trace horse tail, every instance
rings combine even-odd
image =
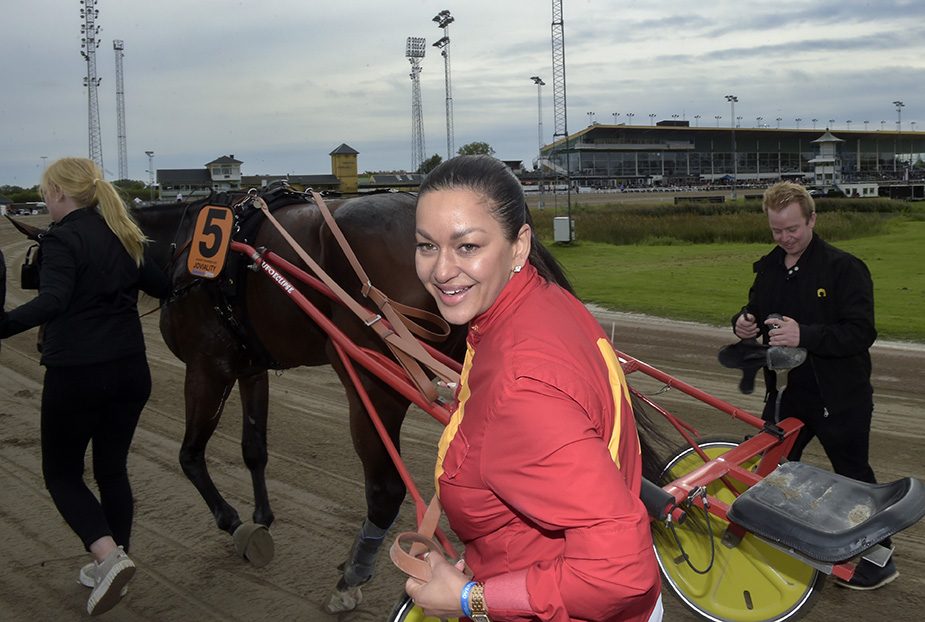
[[[642,461],[642,471],[643,477],[654,483],[660,483],[662,469],[666,463],[667,457],[671,450],[667,440],[658,428],[656,420],[642,400],[631,389],[631,400],[640,446]]]
[[[1,248],[0,250],[0,314],[1,316],[4,309],[6,296],[6,268],[5,259]]]

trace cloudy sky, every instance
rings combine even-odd
[[[147,180],[145,150],[153,150],[155,168],[193,168],[229,153],[243,161],[244,174],[330,173],[329,152],[343,142],[358,150],[360,171],[408,169],[411,165],[411,83],[404,45],[408,36],[425,36],[428,48],[421,77],[426,153],[446,155],[443,58],[431,44],[443,34],[431,18],[442,9],[451,10],[451,71],[456,147],[474,141],[487,141],[501,158],[532,161],[537,151],[537,88],[529,77],[542,76],[543,142],[553,139],[550,0],[343,0],[339,2],[311,0],[99,0],[97,65],[104,164],[109,178],[118,177],[114,39],[125,41],[124,71],[129,178]],[[701,123],[728,126],[730,111],[724,95],[736,94],[743,127],[763,123],[810,127],[814,117],[822,128],[833,118],[835,128],[881,127],[896,128],[895,100],[903,100],[902,128],[925,130],[925,3],[920,0],[818,0],[759,2],[751,0],[673,1],[564,0],[568,127],[573,133],[590,122],[625,121],[629,111],[636,125],[674,117]],[[80,0],[23,0],[5,3],[0,55],[0,184],[35,185],[45,163],[62,156],[88,154],[86,64],[80,56]]]

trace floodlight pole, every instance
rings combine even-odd
[[[154,200],[154,174],[153,159],[154,153],[151,149],[144,152],[148,158],[148,166],[149,180],[150,200],[153,204]]]
[[[533,76],[531,79],[537,87],[537,99],[538,121],[538,155],[541,152],[543,144],[542,136],[543,134],[542,111],[542,87],[546,83],[538,76]]]
[[[894,147],[894,174],[897,170],[898,150],[901,147],[900,143],[901,139],[901,111],[904,106],[904,102],[898,100],[891,103],[896,107],[897,115],[897,131],[900,138],[896,141],[897,147]]]
[[[101,79],[97,75],[95,54],[99,44],[100,27],[95,24],[100,11],[96,8],[97,0],[81,0],[80,16],[84,22],[81,27],[81,54],[87,64],[87,72],[84,78],[84,85],[88,90],[88,124],[89,156],[104,172],[98,96],[98,89]]]
[[[445,92],[446,98],[445,102],[446,114],[447,140],[447,159],[453,158],[454,146],[453,107],[450,66],[450,38],[448,32],[449,25],[455,21],[448,10],[442,10],[437,15],[432,18],[443,31],[443,37],[431,45],[440,49],[444,59],[445,77]]]
[[[416,172],[420,169],[425,157],[425,148],[421,94],[419,76],[422,69],[421,62],[425,55],[425,39],[421,37],[408,37],[406,43],[406,56],[411,64],[412,98],[412,171]]]
[[[542,108],[542,87],[546,83],[538,76],[532,76],[531,79],[537,87],[538,132],[538,152],[537,161],[539,164],[539,170],[542,172],[543,166],[540,161],[542,157],[543,137]],[[538,208],[542,210],[545,206],[543,184],[542,173],[539,182],[539,195]]]
[[[117,121],[118,159],[119,179],[126,180],[128,178],[127,149],[125,115],[125,97],[123,64],[124,52],[124,40],[113,40],[113,48],[115,53],[116,87]]]
[[[735,134],[735,113],[734,106],[738,99],[735,95],[727,95],[726,100],[731,104],[731,117],[732,121],[731,125],[732,137],[733,173],[732,193],[731,197],[734,202],[736,199],[737,171],[737,154]]]
[[[566,68],[565,57],[564,24],[562,0],[552,0],[551,48],[552,52],[554,125],[555,128],[553,138],[561,137],[561,143],[564,147],[566,152],[566,172],[567,194],[568,242],[573,241],[571,226],[572,222],[571,209],[572,174],[571,167],[571,151],[567,120]]]

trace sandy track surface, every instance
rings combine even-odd
[[[253,620],[382,621],[401,592],[402,580],[385,555],[359,609],[333,617],[323,612],[323,604],[365,512],[360,465],[350,444],[345,400],[336,377],[329,368],[291,370],[271,378],[270,457],[267,478],[276,521],[272,528],[277,556],[266,568],[256,569],[235,557],[231,538],[216,528],[201,498],[181,472],[177,458],[184,427],[182,389],[184,366],[166,350],[154,314],[143,319],[155,387],[135,437],[129,466],[137,503],[132,556],[140,566],[127,598],[105,618],[132,621]],[[75,583],[79,567],[88,560],[78,541],[57,514],[42,484],[38,424],[42,376],[33,331],[3,341],[0,359],[0,531],[6,553],[0,576],[0,621],[82,620],[88,590]],[[925,480],[925,388],[921,381],[925,350],[921,345],[878,343],[873,350],[876,404],[871,460],[881,482],[912,474]],[[621,350],[743,408],[758,411],[758,398],[737,393],[737,374],[716,364],[716,349],[733,339],[726,329],[602,311],[599,316]],[[925,601],[925,526],[920,524],[895,538],[901,578],[886,588],[866,595],[828,586],[807,619],[822,622],[853,620],[920,620]],[[250,479],[240,457],[241,408],[231,399],[207,454],[215,483],[245,518],[252,510]],[[419,411],[412,411],[403,430],[403,450],[416,480],[428,496],[439,425]],[[693,422],[704,433],[747,433],[746,428],[669,390],[659,401]],[[31,295],[18,289],[19,267],[28,245],[6,222],[0,220],[0,240],[10,273],[7,308],[24,302]],[[684,621],[696,619],[668,596],[666,619]],[[412,528],[413,508],[407,500],[396,528]],[[807,460],[827,464],[815,443]],[[659,388],[655,383],[638,381],[638,386],[654,394]],[[141,309],[150,309],[155,303],[143,299]]]

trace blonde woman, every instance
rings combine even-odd
[[[145,237],[130,216],[118,192],[103,176],[97,164],[85,158],[63,158],[48,166],[41,179],[41,190],[53,223],[41,242],[38,296],[0,317],[0,339],[44,324],[40,363],[46,367],[41,410],[42,477],[60,514],[78,536],[94,560],[80,569],[79,581],[92,589],[86,608],[91,615],[103,613],[119,602],[136,568],[128,555],[133,515],[133,500],[127,472],[127,455],[138,420],[151,391],[151,380],[137,307],[138,290],[163,299],[169,292],[169,281],[163,272],[145,258]],[[83,480],[85,453],[93,442],[93,472],[99,491],[99,500]]]

